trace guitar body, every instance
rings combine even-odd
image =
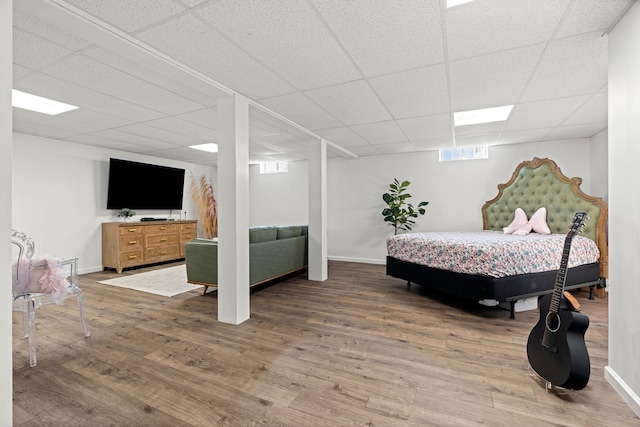
[[[530,333],[527,344],[527,353],[530,365],[538,375],[555,386],[577,390],[584,388],[588,382],[590,374],[590,362],[588,353],[585,343],[584,336],[589,324],[589,318],[585,315],[574,311],[563,297],[561,298],[557,317],[559,323],[555,332],[547,331],[547,346],[543,345],[543,340],[547,326],[547,317],[552,299],[552,294],[542,296],[540,300],[540,319]]]

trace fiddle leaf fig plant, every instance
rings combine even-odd
[[[411,226],[415,223],[414,218],[425,214],[425,207],[430,202],[421,201],[416,208],[406,200],[412,197],[407,191],[410,182],[405,180],[401,182],[394,178],[393,182],[389,186],[389,192],[384,193],[382,197],[387,206],[382,212],[385,221],[394,227],[394,233],[396,236],[399,230],[412,230]]]

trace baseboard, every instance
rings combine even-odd
[[[359,263],[372,264],[385,265],[387,260],[371,259],[362,258],[346,257],[334,256],[330,256],[329,255],[328,260],[333,261],[350,262]]]
[[[97,266],[93,267],[87,267],[79,269],[78,272],[80,274],[85,274],[98,272],[103,271],[103,267],[101,266]]]
[[[604,371],[604,377],[614,389],[623,399],[637,416],[640,418],[640,398],[635,393],[617,374],[610,366],[605,366]]]

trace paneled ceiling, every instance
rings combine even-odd
[[[330,155],[347,157],[402,153],[479,144],[511,144],[590,137],[607,127],[607,31],[626,11],[634,0],[479,0],[448,9],[444,0],[69,0],[14,0],[14,88],[81,107],[54,117],[14,108],[14,131],[62,140],[214,166],[217,155],[190,149],[189,145],[216,142],[216,107],[218,99],[238,92],[251,100],[250,156],[252,161],[306,159],[307,145],[321,136],[331,142]],[[453,112],[515,104],[508,121],[453,127]]]

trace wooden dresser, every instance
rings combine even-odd
[[[107,222],[102,224],[102,261],[103,269],[114,268],[119,274],[125,268],[181,259],[185,257],[184,252],[184,244],[197,236],[197,220],[177,220],[175,221],[121,222]]]

